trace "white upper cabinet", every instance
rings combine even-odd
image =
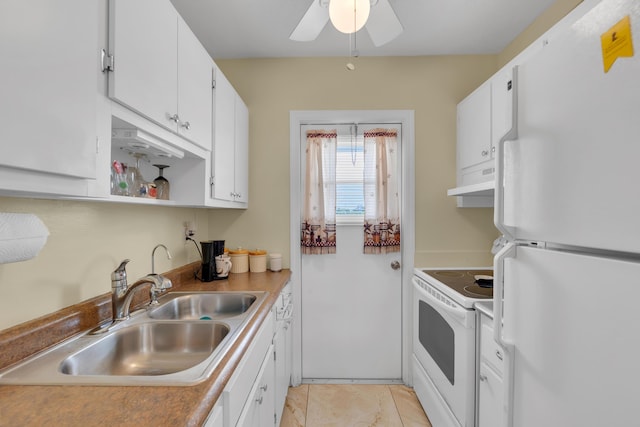
[[[234,184],[236,196],[235,202],[248,203],[249,169],[248,165],[249,159],[249,149],[248,145],[249,141],[249,115],[247,106],[238,95],[236,95],[235,106],[235,129]]]
[[[61,0],[54,2],[47,0],[3,0],[0,4],[0,55],[2,62],[0,77],[2,84],[0,110],[0,190],[32,193],[82,196],[87,194],[87,182],[95,178],[97,141],[96,131],[97,91],[99,74],[98,23],[98,2],[82,0]]]
[[[213,62],[209,55],[181,17],[178,17],[178,111],[180,119],[178,126],[178,133],[206,149],[211,150],[212,130],[212,78]]]
[[[212,153],[212,197],[215,199],[239,203],[238,207],[246,207],[248,200],[248,123],[249,119],[247,107],[221,71],[216,68],[214,98],[214,147]]]
[[[465,175],[466,169],[485,162],[491,159],[492,155],[491,126],[491,82],[486,82],[457,105],[457,141],[458,167],[461,171],[462,185],[466,184]],[[481,175],[472,181],[479,182],[486,179]]]
[[[162,126],[184,137],[206,149],[211,148],[211,59],[169,1],[145,0],[111,0],[110,5],[110,53],[113,57],[113,69],[109,79],[109,96]]]

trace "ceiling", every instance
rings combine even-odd
[[[556,0],[389,0],[404,28],[402,34],[383,46],[374,47],[365,29],[357,33],[355,43],[360,56],[410,56],[456,54],[497,54]],[[338,32],[329,22],[316,40],[311,42],[297,42],[289,40],[289,36],[314,0],[171,0],[174,5],[214,59],[243,58],[348,56],[351,50],[349,36]]]

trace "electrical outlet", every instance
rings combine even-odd
[[[195,235],[196,228],[194,223],[192,221],[188,221],[184,223],[185,231],[185,239],[189,240],[187,239],[193,238]]]

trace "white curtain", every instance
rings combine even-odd
[[[301,230],[301,248],[303,254],[327,254],[336,252],[336,158],[337,136],[336,130],[308,130],[306,134],[307,145],[306,150],[306,162],[305,189],[303,204],[303,214]]]
[[[375,129],[364,133],[364,188],[365,210],[364,235],[364,253],[379,253],[400,252],[400,179],[398,167],[398,147],[397,129]]]

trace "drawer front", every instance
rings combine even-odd
[[[503,375],[503,367],[504,351],[495,341],[493,335],[493,328],[492,319],[483,315],[481,323],[480,344],[480,352],[481,360],[485,361],[490,366],[501,376]]]

